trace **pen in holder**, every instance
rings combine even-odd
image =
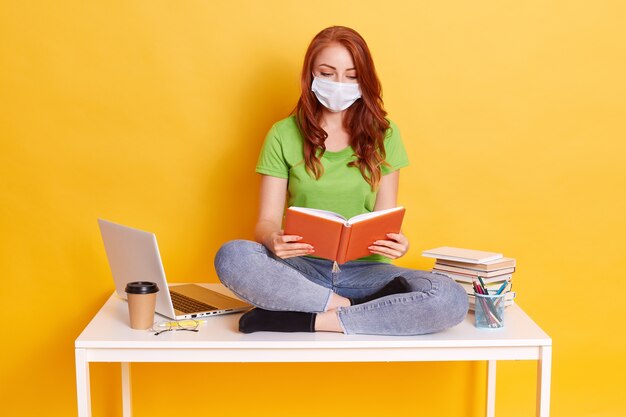
[[[495,294],[490,295],[482,279],[479,276],[477,281],[473,281],[474,294],[475,300],[475,326],[478,328],[500,328],[504,327],[504,323],[503,319],[505,302],[506,291],[505,290],[509,283],[508,280],[501,285]]]
[[[504,327],[504,319],[505,293],[491,295],[476,293],[475,291],[475,326],[478,328],[500,328]]]

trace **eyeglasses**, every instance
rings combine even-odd
[[[166,321],[158,322],[154,323],[150,331],[153,331],[155,336],[157,336],[162,333],[172,331],[185,331],[198,332],[198,328],[201,322],[191,319],[186,320],[172,321]]]

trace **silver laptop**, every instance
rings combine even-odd
[[[128,227],[98,218],[100,229],[110,267],[114,280],[117,294],[127,300],[125,289],[127,282],[140,281],[147,281],[156,282],[160,290],[157,294],[156,312],[171,319],[187,319],[242,311],[252,308],[250,304],[194,284],[187,284],[168,287],[164,270],[158,248],[155,234]]]

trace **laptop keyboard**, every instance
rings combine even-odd
[[[204,311],[217,310],[217,308],[208,304],[199,301],[174,291],[170,289],[170,293],[172,301],[174,308],[186,314],[191,313],[195,313]]]

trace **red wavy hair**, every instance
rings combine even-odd
[[[320,158],[326,150],[324,142],[328,135],[319,124],[323,107],[311,90],[313,66],[316,57],[323,49],[332,44],[340,44],[348,50],[353,58],[362,96],[347,109],[344,118],[344,126],[351,138],[351,145],[357,158],[348,166],[356,166],[374,191],[377,188],[381,178],[381,167],[385,162],[384,137],[390,126],[383,105],[381,85],[376,73],[372,57],[364,38],[353,29],[341,26],[333,26],[323,30],[314,37],[305,54],[301,78],[301,95],[296,107],[295,112],[299,128],[304,138],[304,160],[307,171],[318,180],[324,172]]]

